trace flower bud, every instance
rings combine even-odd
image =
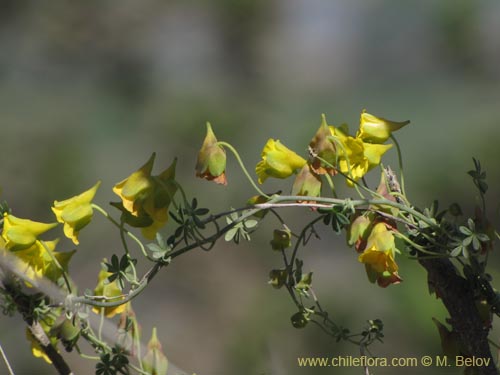
[[[310,166],[306,164],[302,168],[298,174],[295,180],[293,185],[291,194],[301,196],[320,197],[321,189],[322,182],[319,176],[314,172]]]
[[[282,250],[291,246],[291,234],[290,230],[286,229],[281,229],[283,230],[274,230],[273,235],[273,240],[270,241],[273,250],[277,250],[278,251]]]
[[[311,165],[314,171],[318,174],[326,174],[324,173],[334,174],[333,166],[336,165],[336,145],[329,138],[335,130],[331,127],[328,126],[324,113],[322,116],[322,122],[314,137],[309,144],[313,159]],[[326,165],[321,160],[317,159],[320,158],[329,163],[331,166]]]
[[[207,133],[199,152],[195,169],[196,169],[196,176],[212,181],[219,184],[227,185],[227,181],[225,173],[226,165],[226,154],[224,149],[219,145],[216,137],[211,127],[210,123],[207,123]]]
[[[153,328],[151,339],[147,345],[148,349],[142,360],[142,363],[145,371],[149,372],[152,375],[166,375],[168,368],[168,361],[166,357],[162,351],[162,346],[160,342],[157,337],[156,331],[156,327]]]

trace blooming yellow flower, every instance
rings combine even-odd
[[[5,245],[8,250],[17,251],[27,249],[34,245],[38,237],[39,236],[49,230],[57,226],[57,223],[44,223],[32,221],[31,220],[18,218],[10,214],[4,214],[4,227],[1,236],[5,241]]]
[[[122,198],[122,202],[111,204],[122,211],[122,220],[131,226],[140,228],[144,236],[148,239],[153,239],[158,231],[168,220],[168,210],[172,200],[177,190],[177,185],[175,178],[176,158],[173,162],[164,172],[157,176],[151,176],[151,172],[155,154],[153,154],[149,161],[142,167],[125,180],[115,185],[113,191]]]
[[[94,291],[94,296],[100,296],[107,297],[106,300],[116,301],[122,299],[123,299],[122,294],[123,294],[118,285],[116,280],[108,283],[105,282],[111,273],[103,269],[101,269],[98,275],[98,283]],[[104,313],[107,318],[111,318],[117,314],[120,314],[127,309],[128,302],[117,306],[101,308],[95,307],[91,310],[96,313],[100,314],[103,308],[104,309]],[[103,262],[105,263],[108,261],[104,258]],[[118,298],[111,298],[116,297]]]
[[[159,175],[153,177],[153,188],[147,198],[144,200],[143,205],[144,211],[156,222],[167,222],[168,218],[168,209],[173,197],[177,190],[177,185],[175,182],[175,175],[177,159],[174,159],[171,165],[163,172]]]
[[[385,142],[390,137],[391,133],[399,129],[408,124],[411,121],[397,122],[391,121],[386,119],[377,117],[368,113],[364,109],[361,114],[359,130],[356,136],[366,142],[380,144]]]
[[[364,263],[368,277],[371,282],[377,282],[379,286],[385,287],[393,283],[399,283],[401,279],[398,274],[398,267],[394,259],[396,249],[393,234],[387,228],[385,223],[379,221],[373,228],[368,239],[366,249],[358,257],[359,262]]]
[[[160,342],[157,337],[156,330],[156,326],[153,329],[151,338],[147,346],[147,351],[142,359],[142,363],[145,371],[152,374],[159,375],[166,375],[168,368],[168,361],[166,357],[162,351],[162,346]]]
[[[153,187],[153,183],[151,177],[151,173],[155,157],[155,153],[153,153],[148,161],[140,168],[122,181],[116,184],[113,188],[113,192],[119,196],[122,200],[123,205],[126,210],[135,216],[139,216],[139,210],[142,205],[143,200],[148,196]]]
[[[306,160],[295,153],[282,144],[277,140],[269,139],[266,144],[262,152],[262,160],[257,164],[256,169],[259,183],[262,184],[268,177],[272,177],[284,179],[292,175],[297,169],[301,168],[306,164]]]
[[[153,188],[149,196],[144,202],[143,208],[145,213],[152,219],[152,223],[140,229],[145,239],[154,239],[157,231],[167,223],[169,217],[168,210],[174,196],[178,188],[175,179],[175,172],[177,159],[176,158],[167,169],[159,175],[153,177]]]
[[[93,214],[93,210],[91,206],[91,202],[94,197],[101,182],[99,180],[93,187],[77,196],[61,201],[55,201],[52,210],[56,216],[57,221],[64,224],[64,232],[66,236],[72,240],[74,244],[79,245],[78,237],[79,231],[90,222]]]
[[[227,181],[225,172],[226,164],[226,154],[224,149],[219,145],[216,137],[211,127],[210,123],[207,123],[207,133],[200,150],[198,154],[196,166],[195,168],[197,177],[200,177],[216,183],[226,185]]]
[[[367,173],[369,169],[369,163],[364,154],[364,147],[363,142],[359,139],[354,138],[350,136],[347,136],[340,140],[342,147],[339,147],[338,154],[338,167],[340,171],[351,178],[352,180],[357,181]],[[347,180],[348,185],[352,185],[352,181]]]
[[[348,186],[352,186],[354,182],[359,180],[369,171],[380,164],[382,155],[392,147],[392,145],[371,144],[365,142],[360,138],[347,135],[342,129],[330,127],[333,142],[336,143],[337,152],[336,156],[337,166],[342,173],[350,177],[352,179],[347,181]]]
[[[392,144],[382,145],[384,144],[372,144],[363,142],[364,151],[364,155],[368,162],[368,171],[375,167],[379,165],[381,161],[381,158],[385,152],[389,150],[392,146]]]

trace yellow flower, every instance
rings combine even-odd
[[[377,222],[373,227],[368,238],[367,243],[367,248],[375,248],[381,251],[390,251],[394,253],[397,251],[396,249],[394,237],[393,233],[388,229],[388,225],[384,222]]]
[[[376,166],[380,164],[382,155],[392,147],[392,144],[385,145],[381,144],[372,144],[363,142],[364,151],[364,155],[368,162],[368,170],[370,170]]]
[[[68,252],[56,252],[55,249],[59,239],[52,241],[44,241],[42,246],[41,241],[37,241],[33,246],[28,249],[17,251],[15,253],[14,265],[18,271],[26,275],[27,279],[36,281],[38,279],[45,278],[57,283],[65,270],[67,272],[69,263],[76,250]],[[34,287],[30,282],[24,281],[29,288]]]
[[[262,152],[262,160],[257,164],[256,169],[259,183],[262,184],[268,177],[272,177],[284,179],[292,175],[297,169],[301,168],[306,164],[306,160],[295,153],[282,144],[277,140],[269,139],[266,144]]]
[[[364,154],[364,147],[363,142],[359,139],[354,138],[350,136],[346,136],[341,142],[343,147],[339,147],[338,158],[338,167],[340,171],[350,177],[352,180],[357,181],[367,173],[369,169],[369,164],[367,159]],[[348,185],[352,185],[352,181],[347,180]]]
[[[171,165],[163,172],[159,175],[152,178],[153,182],[153,188],[148,196],[144,201],[143,206],[145,212],[156,222],[167,222],[168,218],[168,209],[173,197],[177,190],[177,185],[175,182],[175,172],[177,160],[175,158]]]
[[[153,187],[149,194],[143,202],[142,208],[147,217],[151,219],[151,221],[148,225],[141,228],[141,232],[145,238],[150,240],[154,239],[156,234],[167,222],[169,217],[168,210],[174,196],[177,190],[177,185],[175,182],[175,172],[177,160],[175,158],[171,165],[163,172],[160,175],[152,177]]]
[[[166,375],[168,368],[168,361],[166,357],[162,351],[162,346],[160,342],[157,337],[156,330],[156,326],[153,329],[151,338],[147,346],[147,351],[142,359],[142,363],[145,371],[151,374],[158,375]]]
[[[352,186],[354,182],[359,180],[369,171],[380,164],[382,155],[392,147],[392,144],[386,145],[365,143],[361,138],[346,135],[341,129],[330,127],[334,142],[337,143],[337,166],[341,172],[350,177],[352,179],[347,181],[348,186]]]
[[[207,122],[207,133],[197,157],[196,170],[196,176],[212,181],[216,183],[226,185],[227,181],[225,173],[226,163],[226,154],[224,149],[219,145],[216,137],[211,127],[210,123]]]
[[[151,173],[155,157],[155,153],[153,153],[148,161],[140,168],[122,181],[116,184],[113,188],[113,192],[119,196],[122,200],[123,205],[126,210],[135,216],[139,216],[139,210],[142,205],[143,200],[148,196],[153,187],[153,183],[151,177]]]
[[[108,277],[113,274],[103,269],[101,269],[98,275],[98,283],[94,291],[94,296],[99,296],[108,297],[104,300],[114,302],[123,299],[122,292],[118,285],[117,280],[107,283],[106,281]],[[91,310],[95,312],[95,313],[100,314],[103,308],[104,309],[104,313],[107,318],[111,318],[117,314],[120,314],[127,309],[128,302],[117,306],[111,307],[99,308],[101,307],[95,307]],[[107,261],[105,258],[103,261],[105,264]]]
[[[122,211],[122,219],[128,224],[134,227],[140,227],[143,235],[148,239],[153,239],[158,231],[168,220],[168,212],[169,206],[177,190],[177,185],[175,181],[176,158],[173,162],[164,172],[157,176],[151,176],[151,172],[155,154],[153,154],[149,161],[142,167],[125,180],[115,185],[113,191],[122,198],[122,202],[111,204]]]
[[[380,287],[385,287],[393,283],[399,283],[401,279],[398,274],[398,267],[394,259],[395,252],[397,251],[395,246],[393,234],[387,228],[385,223],[379,221],[373,228],[368,239],[366,249],[358,258],[359,262],[364,263],[369,280],[373,283],[376,281]]]
[[[380,144],[385,142],[390,136],[392,132],[397,130],[408,124],[411,121],[396,122],[377,117],[368,113],[364,109],[361,114],[359,130],[356,136],[366,142]]]
[[[93,210],[91,206],[91,202],[94,197],[101,182],[99,180],[93,187],[77,196],[61,201],[55,201],[52,210],[56,216],[57,221],[64,224],[64,232],[66,236],[72,240],[74,244],[79,245],[78,237],[79,231],[87,225],[91,220],[93,214]]]
[[[4,214],[4,225],[1,237],[5,240],[5,245],[8,250],[17,251],[27,249],[34,245],[38,237],[45,232],[57,226],[57,223],[44,223],[32,221],[31,220],[18,218],[10,214]]]

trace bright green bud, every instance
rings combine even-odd
[[[268,177],[278,178],[282,179],[290,177],[297,169],[301,168],[306,164],[306,160],[295,153],[282,144],[277,140],[269,139],[264,147],[261,155],[262,159],[256,166],[256,173],[258,177],[258,181],[261,185]]]
[[[274,230],[273,235],[273,240],[270,241],[273,250],[278,250],[278,251],[282,250],[291,246],[291,233],[288,229],[285,229],[281,230]]]
[[[361,114],[359,132],[358,130],[357,138],[361,138],[365,142],[380,144],[385,142],[390,137],[391,133],[399,129],[408,124],[411,121],[396,122],[377,117],[368,113],[364,109]]]
[[[148,349],[142,360],[142,363],[145,371],[149,372],[152,375],[166,375],[168,367],[168,361],[166,357],[162,351],[162,346],[160,342],[157,337],[156,331],[156,327],[153,328],[151,339],[148,344]]]
[[[56,216],[57,221],[64,224],[64,232],[66,236],[72,240],[74,244],[79,245],[78,237],[79,231],[88,224],[91,220],[93,213],[91,202],[95,195],[100,184],[99,180],[93,187],[77,196],[68,199],[63,201],[55,201],[52,210]]]
[[[224,149],[219,145],[216,137],[211,127],[210,123],[207,123],[207,133],[199,152],[195,169],[196,169],[196,176],[212,181],[216,183],[226,185],[227,181],[225,173],[226,165],[226,154]]]

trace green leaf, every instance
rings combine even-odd
[[[478,182],[478,186],[482,194],[485,194],[487,192],[488,188],[488,187],[487,183],[481,180]]]
[[[470,236],[472,233],[472,231],[468,228],[464,226],[460,226],[459,229],[459,231],[463,234],[467,236]]]
[[[251,220],[246,220],[244,223],[245,227],[249,229],[253,228],[253,227],[257,226],[258,222],[257,220],[249,219]]]
[[[470,236],[465,238],[464,238],[462,242],[463,246],[466,247],[470,245],[472,241],[473,237],[474,236]]]
[[[472,245],[474,249],[474,250],[478,251],[480,248],[481,247],[480,242],[476,236],[473,236],[472,239]]]
[[[229,230],[228,231],[225,235],[225,241],[229,242],[229,241],[233,240],[233,239],[238,231],[238,228],[236,227],[234,227]]]
[[[490,241],[490,237],[486,234],[482,233],[477,233],[476,235],[479,240],[479,241],[484,242],[488,242]]]
[[[156,252],[163,252],[166,250],[158,245],[159,244],[152,243],[148,244],[146,246],[150,251],[155,253]]]
[[[454,248],[450,254],[451,257],[455,257],[459,256],[462,252],[463,248],[462,245],[460,245],[455,248]]]

